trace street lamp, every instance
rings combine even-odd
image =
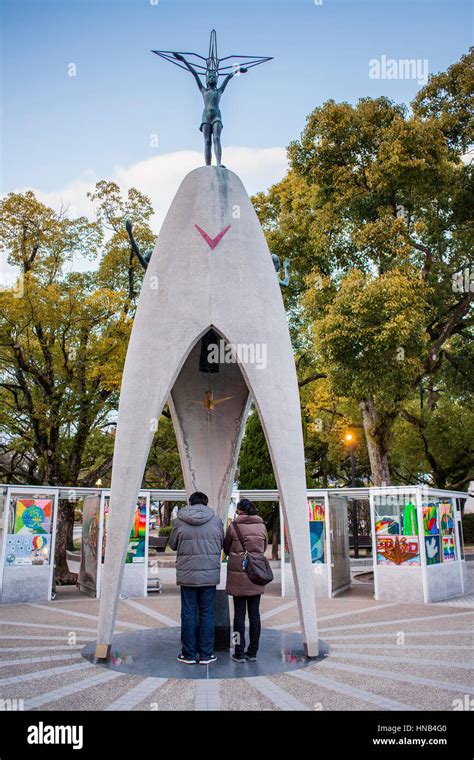
[[[350,432],[346,432],[343,439],[345,444],[349,447],[351,467],[351,487],[355,488],[355,453],[354,453],[356,442],[355,436]],[[354,549],[354,557],[359,558],[358,532],[357,503],[355,499],[352,499],[352,505],[351,509],[352,513],[353,535]]]
[[[354,436],[351,432],[347,432],[344,437],[344,441],[349,448],[350,453],[351,469],[351,486],[355,488],[355,459],[354,450],[356,441]]]

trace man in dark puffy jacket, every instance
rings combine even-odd
[[[199,664],[208,664],[216,661],[214,650],[215,607],[216,587],[220,581],[221,557],[224,538],[223,523],[208,505],[208,498],[204,493],[196,492],[189,497],[189,506],[180,509],[169,541],[170,548],[177,551],[177,583],[181,588],[181,634],[182,652],[177,659],[186,664],[196,664],[199,652]]]

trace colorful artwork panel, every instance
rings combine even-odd
[[[13,533],[18,534],[22,533],[33,534],[50,534],[52,526],[52,499],[40,499],[18,498],[16,504]]]
[[[378,564],[383,564],[410,565],[416,566],[420,565],[419,541],[417,536],[408,537],[402,536],[386,536],[382,535],[377,537],[377,560]]]
[[[50,558],[51,536],[46,534],[37,534],[33,535],[25,532],[8,534],[6,538],[5,557],[5,563],[7,566],[30,565],[40,565],[49,564]]]
[[[144,538],[146,534],[146,500],[141,498],[137,504],[135,512],[134,519],[131,532],[131,538]]]
[[[139,499],[135,512],[130,536],[130,540],[125,562],[128,564],[131,563],[144,562],[145,554],[146,520],[146,499]]]
[[[439,564],[441,561],[440,538],[439,535],[430,535],[424,537],[426,554],[426,559],[427,565]]]
[[[415,504],[410,501],[403,506],[402,514],[403,536],[414,536],[418,534],[418,528],[416,508]]]
[[[146,499],[139,497],[134,515],[128,548],[125,560],[125,564],[140,563],[144,562],[145,554],[146,528]],[[102,548],[102,562],[104,562],[107,531],[108,517],[110,500],[107,496],[104,501],[104,526]]]
[[[443,562],[451,562],[456,560],[455,552],[455,545],[454,536],[442,536],[442,550]]]
[[[385,534],[394,535],[399,534],[400,530],[399,522],[391,516],[385,515],[377,519],[375,524],[376,534]]]
[[[325,514],[324,501],[323,499],[308,498],[309,520],[312,521],[324,521]]]
[[[439,534],[438,512],[436,503],[430,503],[426,504],[423,504],[422,508],[424,532],[425,536],[431,535],[435,535]]]
[[[442,535],[454,535],[454,514],[452,502],[451,500],[446,500],[439,503],[440,531]]]
[[[310,522],[310,533],[311,555],[311,559],[313,563],[324,562],[324,522],[318,521]]]

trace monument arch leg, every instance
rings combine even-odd
[[[280,375],[286,374],[280,362],[286,363],[281,355],[279,362],[270,364],[265,371],[259,371],[253,364],[245,367],[244,372],[264,431],[278,489],[286,527],[305,654],[311,658],[319,655],[315,593],[308,523],[303,443],[298,389],[295,376],[293,388],[285,383]],[[295,372],[293,359],[291,355],[291,367],[286,368]],[[269,389],[268,382],[271,375],[273,379]]]
[[[125,562],[134,511],[152,441],[157,428],[159,418],[170,394],[171,389],[187,356],[206,329],[203,325],[196,336],[196,326],[190,324],[187,331],[181,330],[180,340],[175,342],[169,332],[141,330],[137,319],[130,340],[123,376],[115,441],[105,560],[101,587],[96,658],[105,660],[110,650]],[[148,356],[159,357],[161,361],[146,362]],[[190,348],[183,353],[182,345],[186,345]]]

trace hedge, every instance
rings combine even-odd
[[[463,516],[462,523],[464,539],[464,544],[474,544],[474,513],[470,513]]]

